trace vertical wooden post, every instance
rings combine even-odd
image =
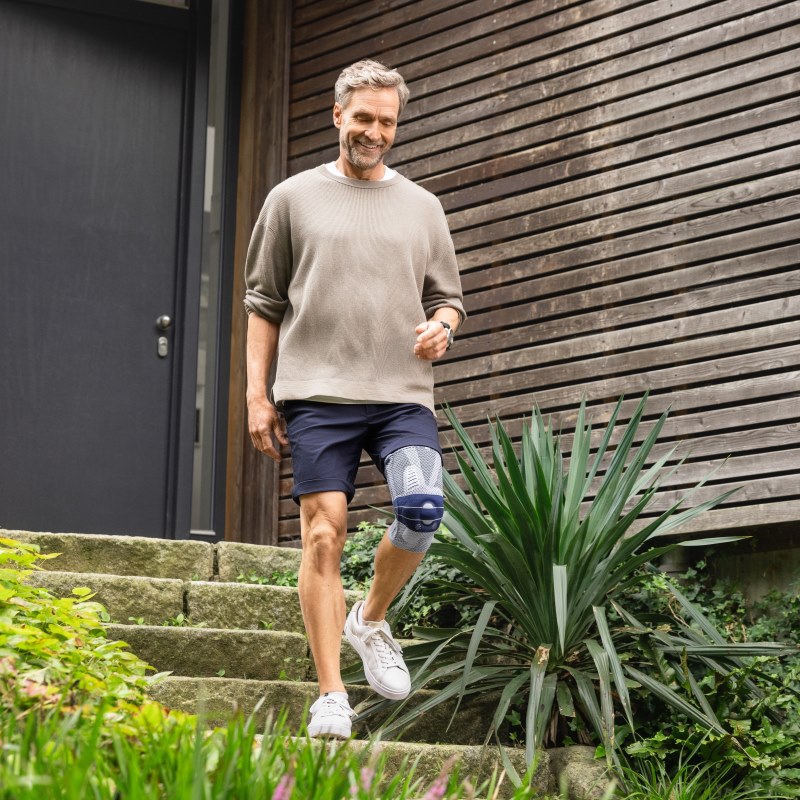
[[[292,0],[246,0],[244,23],[235,251],[235,268],[231,341],[231,371],[229,404],[225,539],[260,544],[277,544],[278,492],[279,468],[272,460],[255,451],[248,438],[245,399],[245,367],[246,315],[243,308],[244,286],[243,268],[252,229],[267,192],[286,177],[287,159],[289,84],[289,56]]]

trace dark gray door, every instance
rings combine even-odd
[[[74,8],[4,0],[0,4],[0,265],[3,277],[0,312],[0,528],[174,536],[176,470],[179,452],[181,351],[191,352],[195,342],[185,327],[184,305],[187,147],[187,109],[191,90],[190,37],[183,27],[95,14]]]

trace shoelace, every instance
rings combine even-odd
[[[323,716],[338,715],[344,714],[352,718],[356,716],[355,712],[347,705],[336,698],[330,697],[323,697],[318,701],[319,705],[315,704],[316,708],[313,709],[315,714],[319,714]]]
[[[397,643],[381,629],[375,629],[367,634],[363,640],[366,644],[369,640],[374,639],[374,651],[381,663],[382,667],[401,666],[398,657],[402,651]]]

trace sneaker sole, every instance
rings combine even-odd
[[[369,685],[380,695],[388,699],[398,701],[407,698],[410,693],[410,689],[404,692],[398,692],[388,689],[379,683],[368,667],[365,661],[360,648],[360,642],[357,637],[350,632],[349,627],[346,626],[344,631],[347,639],[350,644],[362,660],[365,676]]]
[[[308,733],[310,738],[322,738],[331,739],[346,740],[350,738],[352,731],[345,731],[339,728],[332,726],[328,726],[322,725],[319,730],[313,732],[309,728]]]

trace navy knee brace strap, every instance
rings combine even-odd
[[[438,528],[443,516],[444,507],[442,487],[442,471],[440,454],[435,449],[419,446],[411,446],[395,451],[386,458],[386,476],[392,497],[396,518],[388,532],[390,540],[397,547],[412,552],[426,552],[432,542],[434,533]]]
[[[416,532],[421,533],[435,532],[438,528],[443,516],[444,506],[442,495],[426,494],[409,494],[394,499],[393,503],[398,523]]]

